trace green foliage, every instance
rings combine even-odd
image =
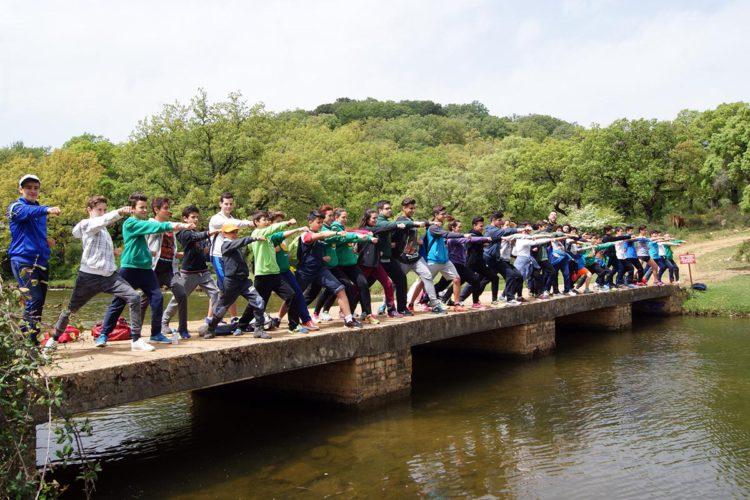
[[[5,498],[56,498],[65,490],[64,486],[48,477],[51,467],[49,463],[49,446],[46,447],[45,461],[41,468],[36,468],[36,434],[35,415],[43,415],[50,423],[53,418],[63,419],[55,432],[59,450],[56,457],[63,465],[75,460],[85,464],[79,477],[83,482],[87,498],[93,493],[93,484],[100,469],[97,463],[87,462],[80,437],[91,432],[88,422],[79,427],[72,418],[64,412],[64,395],[59,382],[49,377],[49,368],[40,356],[38,348],[28,343],[26,334],[21,331],[22,313],[19,306],[20,291],[10,289],[0,280],[0,380],[0,412],[3,424],[0,428],[0,490]]]
[[[750,263],[750,239],[740,244],[733,258],[735,261],[746,263]]]

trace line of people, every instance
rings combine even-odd
[[[271,339],[269,331],[278,328],[286,315],[288,332],[304,334],[320,328],[319,323],[332,320],[330,309],[337,302],[344,325],[352,330],[387,319],[414,315],[415,305],[436,315],[485,308],[479,298],[490,284],[492,306],[517,305],[528,299],[547,299],[558,293],[571,295],[646,285],[651,275],[658,286],[668,270],[670,282],[679,282],[679,272],[670,249],[682,242],[641,225],[636,236],[632,227],[603,228],[601,235],[578,232],[575,227],[557,224],[555,211],[545,221],[516,224],[499,212],[491,214],[487,226],[482,215],[472,218],[470,231],[462,232],[462,223],[452,218],[443,206],[434,206],[430,220],[415,220],[416,199],[408,197],[401,201],[401,213],[394,218],[392,202],[383,199],[365,212],[356,228],[349,228],[347,209],[324,205],[308,214],[305,226],[279,212],[256,211],[250,220],[233,218],[234,196],[223,192],[219,201],[220,211],[211,217],[206,231],[199,231],[200,210],[191,204],[182,210],[182,222],[171,222],[171,201],[164,197],[149,201],[143,193],[133,193],[127,206],[110,211],[103,195],[90,198],[86,208],[90,216],[73,227],[73,236],[82,240],[81,265],[69,302],[60,314],[50,338],[44,343],[45,353],[54,350],[72,315],[99,292],[115,296],[104,316],[96,347],[104,347],[126,305],[129,309],[132,351],[152,351],[155,343],[172,344],[170,321],[178,315],[176,334],[189,339],[187,305],[189,295],[199,286],[209,297],[209,312],[198,333],[209,340],[221,331],[239,335],[249,331],[256,338]],[[46,217],[59,215],[61,209],[38,204],[40,180],[28,174],[19,181],[20,198],[8,207],[12,239],[9,255],[13,273],[26,295],[25,326],[33,343],[37,341],[48,276],[49,243],[46,239]],[[123,247],[118,271],[115,250],[107,228],[127,215],[122,227]],[[376,281],[383,287],[383,305],[374,312],[370,289]],[[151,332],[147,342],[141,335],[143,313],[151,306]],[[281,298],[282,306],[274,318],[265,309],[273,292]],[[248,304],[238,319],[235,303],[242,296]],[[161,288],[171,289],[172,299],[164,309]],[[409,290],[407,276],[411,271],[418,277]],[[252,275],[245,252],[248,247],[251,253]],[[228,314],[236,319],[227,325],[224,319]],[[239,236],[244,227],[252,231],[246,236]],[[209,260],[216,274],[215,281],[208,267]],[[504,288],[500,292],[499,277],[504,279]],[[527,298],[523,293],[524,283],[530,292]],[[307,306],[314,304],[312,317]],[[463,304],[471,296],[471,306]]]

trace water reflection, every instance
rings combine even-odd
[[[530,362],[447,357],[415,351],[413,398],[375,411],[359,412],[282,398],[270,398],[241,385],[193,397],[185,393],[90,415],[98,435],[88,442],[105,462],[99,492],[107,497],[235,498],[240,497],[316,498],[336,495],[346,497],[584,497],[747,496],[750,492],[750,378],[748,322],[713,319],[680,318],[637,326],[635,332],[622,334],[561,334],[558,355]]]

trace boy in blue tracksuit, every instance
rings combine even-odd
[[[39,178],[28,173],[19,180],[18,189],[21,196],[9,205],[7,213],[11,235],[11,242],[8,254],[11,263],[12,273],[24,292],[25,305],[23,330],[29,333],[29,341],[38,345],[39,324],[45,303],[49,277],[48,264],[50,249],[47,237],[47,217],[61,215],[61,208],[40,205],[38,201],[41,184]]]

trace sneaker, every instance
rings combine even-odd
[[[232,333],[233,336],[240,336],[244,334],[242,328],[236,328]]]
[[[550,296],[548,292],[543,292],[539,297],[539,299],[546,300],[550,298]]]
[[[484,307],[481,303],[473,303],[471,307],[471,309],[477,310],[481,310],[485,309],[485,305]]]
[[[398,311],[398,314],[400,314],[404,317],[413,317],[414,315],[413,311],[406,309],[408,310],[402,311]]]
[[[319,322],[320,321],[318,313],[313,313],[312,318],[315,322]]]
[[[349,328],[356,329],[361,329],[362,327],[362,323],[361,323],[357,320],[353,318],[349,321],[345,321],[344,325]]]
[[[585,289],[581,292],[584,294],[590,294],[595,293],[591,290],[589,289]]]
[[[167,338],[167,337],[160,333],[159,334],[150,336],[148,342],[155,343],[171,344],[171,339]],[[143,350],[141,349],[134,349],[137,350]]]
[[[253,333],[253,337],[256,338],[267,339],[271,339],[272,337],[262,328],[257,328]]]
[[[386,313],[387,305],[384,303],[378,308],[377,313],[377,314],[382,316],[383,315]]]
[[[329,322],[327,321],[332,321],[333,319],[329,312],[325,311],[323,311],[319,316],[320,320],[318,321]]]
[[[215,332],[213,329],[210,328],[206,330],[206,332],[201,336],[205,339],[212,339],[216,337]]]
[[[190,339],[191,337],[190,333],[187,331],[182,331],[184,332],[179,332],[180,337],[183,339]]]
[[[395,318],[400,318],[404,316],[405,315],[399,312],[394,309],[388,312],[388,317]]]
[[[606,284],[601,287],[601,290],[606,292],[610,291],[610,289],[609,285],[606,285]]]
[[[448,311],[446,309],[442,304],[438,304],[430,309],[433,314],[447,314]]]
[[[107,345],[107,341],[108,339],[106,335],[101,334],[96,338],[95,343],[95,347],[100,347],[98,348],[104,347]]]
[[[412,303],[407,305],[407,311],[414,312],[414,304]]]
[[[515,299],[510,299],[512,300],[507,301],[507,305],[512,306],[522,305],[521,304],[521,302]]]
[[[365,321],[370,324],[373,325],[375,325],[380,324],[380,320],[378,320],[375,316],[371,315],[366,315]]]
[[[154,351],[155,347],[147,343],[142,337],[137,340],[131,342],[131,351],[142,351],[147,352]]]
[[[577,296],[578,294],[579,293],[573,290],[569,290],[571,291],[567,292],[567,295],[572,296]]]
[[[50,338],[42,342],[42,357],[45,359],[49,359],[54,351],[57,349],[58,342],[52,337],[48,337]]]
[[[309,321],[302,324],[302,326],[306,328],[309,331],[318,330],[321,328],[313,322]],[[296,332],[299,333],[308,333],[306,332]]]
[[[272,317],[271,323],[273,328],[279,328],[281,323],[281,319],[277,317],[273,318]],[[312,323],[313,323],[311,319],[309,322]],[[316,329],[318,328],[316,324]]]
[[[491,306],[496,307],[500,305],[500,301],[496,300],[492,300],[490,304]]]
[[[358,315],[358,317],[359,321],[363,322],[366,320],[367,316],[368,315],[364,312],[363,312]],[[357,315],[354,316],[357,317]]]
[[[308,334],[310,330],[305,326],[299,324],[296,328],[287,330],[289,333],[306,334]]]
[[[662,281],[658,281],[654,284],[657,286],[665,286],[665,283],[661,282]]]

